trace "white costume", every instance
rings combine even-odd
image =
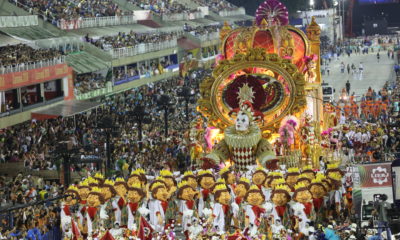
[[[179,211],[182,215],[182,225],[183,231],[185,231],[189,229],[191,221],[193,214],[194,201],[180,200],[179,203]]]
[[[124,199],[119,196],[118,196],[112,201],[112,205],[115,217],[115,222],[117,222],[120,226],[121,224],[122,208],[120,208],[120,204],[121,206],[125,205],[125,203]]]
[[[256,235],[258,232],[258,228],[265,212],[265,209],[263,208],[250,205],[247,205],[245,208],[245,215],[249,220],[250,226],[250,233],[253,233],[253,231]],[[261,211],[260,212],[256,212],[258,211],[257,208]],[[258,215],[260,216],[257,216]]]
[[[139,204],[137,203],[128,203],[126,210],[127,210],[128,216],[127,228],[130,230],[135,230],[137,229],[135,221],[135,216],[138,209]]]
[[[152,226],[155,232],[162,232],[164,229],[165,216],[165,212],[163,207],[162,205],[162,201],[155,199],[152,202],[150,210],[150,223]],[[158,221],[158,214],[160,214],[161,218],[163,221],[164,222],[160,225]]]
[[[70,231],[71,225],[71,220],[72,216],[70,210],[70,206],[63,203],[63,205],[61,207],[61,215],[60,213],[61,221],[61,227],[64,233]]]
[[[218,229],[218,232],[221,233],[225,232],[225,213],[223,207],[223,205],[217,202],[217,203],[214,204],[213,211],[213,218],[214,216],[213,226]]]
[[[302,203],[296,202],[294,202],[291,206],[291,207],[293,210],[293,214],[297,217],[299,218],[299,230],[304,234],[308,233],[307,228],[306,230],[306,225],[309,220],[305,212],[305,207]]]
[[[208,192],[207,197],[209,202],[213,202],[211,190],[201,189],[200,194],[201,192],[199,199],[198,207],[198,211],[199,217],[203,217],[204,215],[203,210],[208,207],[206,206],[205,206],[207,199],[205,200],[204,198],[205,192]]]

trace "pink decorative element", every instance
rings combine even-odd
[[[213,141],[218,134],[220,130],[214,127],[207,127],[206,130],[206,132],[204,136],[207,146],[208,150],[210,150],[212,149],[214,144]]]
[[[294,144],[294,136],[295,128],[290,122],[287,123],[280,127],[279,131],[280,137],[280,142],[285,146],[290,146]]]
[[[261,25],[263,19],[265,19],[270,26],[279,26],[288,25],[289,21],[288,12],[286,6],[277,0],[267,0],[261,4],[256,11],[256,21],[257,25]]]
[[[219,61],[226,59],[225,58],[223,54],[218,54],[215,59],[215,64],[218,65]]]

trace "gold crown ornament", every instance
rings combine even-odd
[[[290,168],[286,171],[289,173],[299,173],[299,168],[295,167],[291,167],[293,168]]]
[[[210,170],[201,170],[198,172],[198,176],[206,175],[207,174],[211,174],[212,176],[212,171]]]
[[[312,179],[311,183],[322,183],[322,179],[320,178],[315,177],[317,178]]]
[[[189,186],[188,182],[184,180],[184,181],[179,182],[178,184],[178,188],[181,188],[185,186]]]
[[[219,173],[220,177],[221,176],[226,173],[230,171],[230,167],[224,167],[226,168],[222,168]]]
[[[214,193],[218,191],[220,191],[227,190],[227,189],[225,184],[218,184],[214,189],[213,193],[214,191]]]
[[[327,165],[327,169],[337,169],[339,166],[339,164],[335,163],[331,164],[329,164]]]
[[[288,192],[289,194],[291,192],[290,188],[286,185],[282,184],[281,185],[277,185],[274,190],[283,190]]]
[[[109,179],[106,179],[104,183],[105,185],[109,185],[114,186],[114,181]]]
[[[260,166],[259,166],[257,167],[256,167],[255,171],[261,171],[266,172],[266,169]]]
[[[124,178],[121,177],[117,177],[115,181],[115,183],[120,183],[121,182],[125,183],[125,182]]]
[[[300,188],[307,188],[305,184],[301,182],[299,183],[297,183],[294,187],[295,191],[296,190]]]
[[[254,185],[251,185],[249,190],[255,190],[259,191],[260,190],[257,186],[253,184]]]
[[[98,180],[94,178],[90,177],[89,178],[88,176],[87,181],[89,185],[95,184],[98,184]]]
[[[151,190],[152,190],[156,188],[157,187],[164,187],[165,189],[165,185],[162,183],[160,182],[156,182],[152,185]]]
[[[320,172],[316,174],[315,178],[317,178],[321,180],[322,181],[324,179],[326,179],[326,175]]]
[[[94,178],[104,179],[104,175],[98,172],[94,175]]]
[[[89,187],[89,184],[88,179],[86,179],[84,180],[79,183],[79,187]]]
[[[216,182],[216,184],[226,184],[225,179],[221,178],[218,178]]]
[[[160,173],[161,176],[166,177],[172,177],[173,175],[171,171],[167,170],[161,170]]]
[[[302,171],[311,170],[312,170],[312,165],[307,165],[302,167]]]
[[[91,193],[100,193],[101,195],[101,189],[97,187],[93,187],[90,192]]]
[[[341,181],[342,176],[340,176],[342,175],[336,172],[331,173],[329,174],[329,178],[330,178],[337,181]]]
[[[142,189],[141,185],[138,183],[133,183],[131,186],[131,188]]]
[[[283,173],[281,172],[272,172],[271,175],[268,176],[277,177],[283,177]]]
[[[249,179],[245,177],[241,177],[239,180],[239,182],[245,182],[249,184],[250,184],[250,180]]]
[[[77,191],[78,193],[78,188],[74,185],[70,185],[67,190],[68,192],[68,190],[73,191]]]
[[[275,185],[285,184],[286,182],[284,178],[279,178],[274,181]]]
[[[163,176],[157,176],[155,180],[163,181],[164,183],[165,180]]]
[[[310,176],[306,174],[303,173],[299,175],[298,179],[305,178],[310,179]]]

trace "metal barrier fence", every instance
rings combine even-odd
[[[187,12],[179,13],[167,14],[163,14],[162,17],[161,17],[163,21],[184,21],[191,20],[195,19],[204,18],[204,13],[200,11],[195,11],[197,12]]]
[[[202,42],[206,41],[210,41],[214,40],[219,39],[219,32],[215,32],[211,33],[202,35],[196,35],[195,37],[199,38]]]
[[[122,48],[110,49],[109,51],[113,58],[117,58],[134,56],[140,54],[156,51],[163,50],[163,49],[172,48],[177,46],[177,39],[174,39],[169,41],[158,43],[145,43],[139,44],[133,47],[126,47]]]
[[[39,61],[35,62],[24,63],[11,66],[0,66],[0,74],[5,74],[9,73],[18,72],[35,69],[45,67],[47,67],[59,64],[65,63],[65,56],[60,56],[60,57],[52,59]]]
[[[0,27],[16,27],[33,26],[37,26],[38,24],[38,15],[30,15],[26,16],[0,16]]]
[[[95,27],[103,27],[107,26],[124,25],[137,23],[136,17],[133,15],[127,15],[123,16],[111,16],[105,17],[83,18],[69,20],[66,20],[62,19],[57,22],[57,26],[62,29],[65,30],[77,29]]]
[[[223,10],[218,12],[219,16],[224,17],[236,16],[241,15],[245,15],[245,9],[241,7],[237,8],[239,9],[233,10]]]

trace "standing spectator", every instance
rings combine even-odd
[[[350,93],[351,84],[350,84],[349,80],[347,80],[346,85],[346,90],[348,96]]]
[[[362,62],[360,62],[359,67],[359,80],[361,81],[363,77],[363,73],[364,69]]]
[[[387,197],[388,196],[384,194],[380,196],[380,200],[375,207],[375,214],[378,215],[378,224],[379,230],[378,228],[379,235],[379,239],[383,239],[382,237],[382,233],[385,229],[386,233],[387,239],[392,239],[391,236],[391,230],[389,226],[388,211],[389,210],[391,209],[391,205],[387,202],[386,203]]]

